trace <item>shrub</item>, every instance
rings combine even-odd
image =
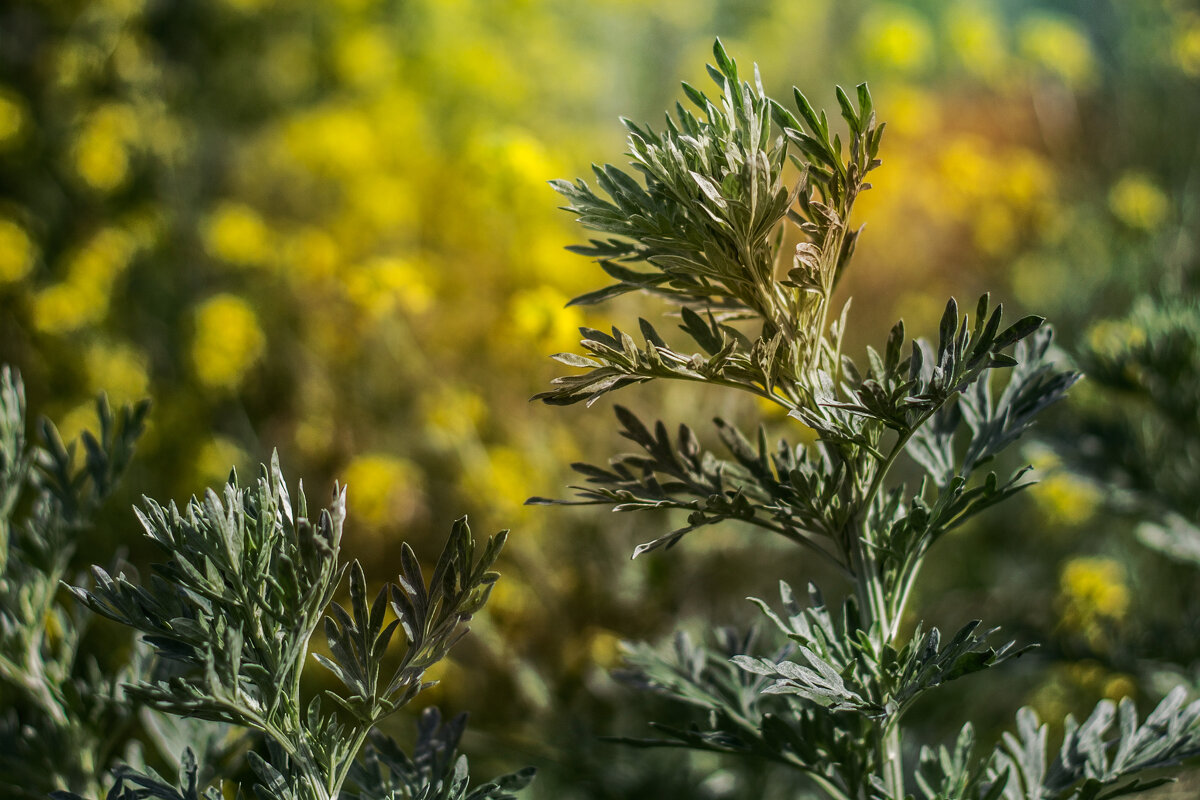
[[[59,590],[78,535],[128,463],[147,410],[145,402],[114,415],[103,398],[99,403],[100,435],[83,434],[84,464],[76,468],[76,443],[64,446],[52,424],[42,423],[42,445],[26,446],[23,387],[15,372],[0,373],[0,531],[6,540],[0,595],[0,676],[19,699],[3,722],[5,773],[28,782],[10,787],[14,794],[76,800],[100,793],[105,770],[132,741],[128,728],[142,709],[146,739],[178,766],[178,778],[163,778],[131,750],[133,764],[116,765],[110,800],[156,797],[172,800],[220,800],[223,780],[236,777],[244,758],[253,774],[253,796],[262,800],[331,800],[338,797],[500,800],[530,782],[531,769],[471,788],[466,759],[456,754],[466,717],[443,722],[432,707],[421,716],[414,754],[409,756],[377,727],[430,686],[425,675],[467,631],[465,624],[484,604],[499,574],[491,570],[508,534],[503,531],[478,547],[464,518],[457,521],[428,581],[413,550],[403,546],[400,576],[369,598],[362,566],[340,557],[346,489],[336,489],[330,507],[311,513],[301,486],[293,500],[275,457],[253,483],[243,486],[233,472],[223,490],[192,499],[183,510],[147,499],[136,515],[163,558],[146,581],[128,564],[111,570],[94,566],[91,587],[68,587],[82,605],[141,634],[152,653],[137,651],[114,672],[74,662],[86,620],[61,599]],[[314,633],[321,625],[329,653],[312,652],[312,658],[336,677],[342,688],[310,696],[301,687]],[[348,571],[349,610],[333,600]],[[166,723],[151,711],[187,718],[186,724]],[[399,655],[390,645],[398,629],[405,643]]]
[[[632,164],[642,181],[611,165],[594,168],[600,195],[584,182],[553,182],[580,223],[604,236],[572,250],[595,259],[615,283],[573,301],[588,305],[631,291],[659,296],[675,306],[688,346],[680,348],[642,318],[640,342],[627,332],[583,329],[583,354],[557,354],[556,360],[583,371],[559,378],[540,398],[550,404],[592,403],[607,393],[651,380],[679,380],[739,390],[781,408],[815,434],[815,444],[769,443],[765,426],[749,436],[721,418],[715,424],[728,456],[709,451],[686,424],[674,434],[617,406],[621,434],[639,448],[604,465],[575,465],[586,481],[571,501],[530,500],[534,503],[598,504],[622,511],[685,510],[686,524],[638,546],[633,555],[673,547],[704,527],[733,520],[789,541],[807,558],[835,570],[848,587],[844,601],[828,604],[814,585],[802,594],[781,582],[781,610],[755,599],[783,642],[724,632],[702,645],[681,634],[667,653],[641,644],[629,650],[631,678],[642,687],[704,712],[689,728],[658,726],[664,738],[631,743],[756,756],[794,769],[830,798],[907,798],[915,788],[927,799],[1109,798],[1150,788],[1165,779],[1136,775],[1200,753],[1200,702],[1186,704],[1183,689],[1173,690],[1141,724],[1130,700],[1102,701],[1082,724],[1068,716],[1058,754],[1047,752],[1049,730],[1028,707],[996,746],[980,749],[969,721],[951,746],[922,747],[915,764],[904,759],[904,717],[918,699],[941,685],[999,665],[1025,651],[976,619],[949,635],[910,618],[907,607],[925,561],[943,536],[1029,485],[1024,468],[1008,475],[992,471],[996,460],[1079,376],[1054,364],[1051,331],[1038,316],[1003,325],[1001,307],[982,296],[971,319],[949,300],[935,342],[907,341],[902,321],[860,366],[845,351],[849,302],[838,313],[832,302],[861,230],[851,226],[851,208],[876,166],[883,131],[865,83],[852,98],[836,90],[847,138],[796,89],[793,111],[765,95],[760,78],[745,82],[718,40],[709,73],[722,92],[717,100],[684,83],[684,92],[698,112],[679,105],[661,133],[626,121]],[[915,488],[895,477],[905,463],[919,473]],[[780,269],[785,249],[795,246],[789,267]]]

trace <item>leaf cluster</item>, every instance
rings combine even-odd
[[[465,623],[482,607],[498,575],[491,568],[504,543],[505,533],[489,539],[479,551],[465,519],[457,521],[428,583],[413,550],[404,545],[398,581],[383,587],[368,608],[364,572],[357,561],[345,566],[338,558],[345,515],[345,489],[336,490],[331,505],[311,517],[302,486],[293,502],[275,456],[253,484],[242,487],[233,473],[220,496],[212,490],[182,510],[147,499],[137,514],[145,533],[166,556],[144,583],[131,571],[114,574],[96,566],[94,588],[72,588],[81,602],[99,614],[141,632],[160,658],[177,666],[172,675],[138,682],[127,691],[153,707],[167,713],[227,723],[249,731],[264,743],[265,754],[255,750],[247,754],[258,800],[331,800],[338,796],[374,727],[430,685],[423,676],[466,632]],[[146,796],[190,797],[195,790],[193,759],[184,757],[178,786],[148,771],[119,771],[113,792],[160,792]],[[334,705],[323,709],[322,696],[301,697],[301,680],[312,636],[323,619],[330,655],[313,655],[344,687],[323,693]],[[392,787],[378,797],[458,797],[427,786],[407,795],[417,777],[444,778],[420,772],[408,776],[407,789]],[[350,571],[348,609],[332,601],[346,571]],[[397,659],[388,649],[398,629],[406,642]],[[459,775],[450,783],[463,789]]]
[[[103,395],[96,401],[98,431],[85,431],[78,440],[65,443],[52,421],[40,420],[36,440],[28,439],[24,387],[18,372],[4,365],[0,369],[0,700],[6,708],[0,718],[0,760],[4,794],[19,797],[43,797],[50,789],[67,787],[89,792],[99,785],[100,772],[126,742],[128,726],[136,708],[121,686],[141,673],[146,665],[136,658],[113,669],[82,653],[82,643],[89,619],[63,597],[61,582],[72,568],[79,540],[86,535],[94,513],[114,489],[130,461],[150,405],[146,402],[114,410]]]

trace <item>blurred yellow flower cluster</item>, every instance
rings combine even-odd
[[[64,279],[41,289],[33,297],[34,323],[38,330],[51,334],[62,334],[101,322],[108,312],[113,288],[116,281],[129,266],[137,250],[137,241],[128,231],[113,227],[100,230],[76,250],[68,253],[62,264]]]
[[[9,283],[22,280],[32,271],[38,256],[38,249],[24,228],[13,220],[0,217],[0,283]]]
[[[265,337],[252,307],[244,300],[236,295],[220,294],[207,299],[195,309],[195,331],[191,349],[192,366],[201,385],[214,389],[235,389],[240,385],[246,373],[261,357],[265,349]]]
[[[1095,646],[1101,645],[1112,628],[1124,621],[1130,606],[1130,596],[1123,566],[1112,558],[1094,557],[1080,557],[1071,560],[1064,566],[1060,578],[1059,596],[1062,624],[1067,630],[1082,634]]]

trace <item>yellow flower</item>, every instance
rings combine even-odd
[[[219,294],[202,303],[195,311],[195,331],[191,350],[192,364],[200,384],[211,389],[233,389],[240,385],[246,373],[260,358],[265,348],[265,338],[260,328],[255,313],[245,301],[235,295]]]
[[[881,110],[881,116],[887,120],[889,133],[895,130],[898,135],[916,138],[926,134],[938,126],[940,109],[928,93],[909,85],[901,85],[892,88],[882,95],[887,98]]]
[[[103,295],[108,295],[115,280],[129,265],[137,250],[137,242],[130,233],[119,228],[109,227],[99,231],[81,248],[72,255],[67,262],[68,280],[72,283]]]
[[[0,217],[0,283],[16,282],[26,277],[32,270],[38,258],[38,249],[22,226],[7,217]]]
[[[374,318],[378,319],[398,311],[411,314],[418,314],[428,309],[432,303],[434,296],[433,289],[426,280],[421,269],[407,261],[394,257],[377,257],[353,269],[345,282],[345,290],[350,300]]]
[[[1102,320],[1092,326],[1087,335],[1088,347],[1101,356],[1115,357],[1128,350],[1143,345],[1146,340],[1146,331],[1127,320]]]
[[[972,2],[956,3],[947,16],[946,24],[951,46],[965,69],[978,77],[988,80],[993,80],[1003,75],[1008,58],[1003,23],[988,4]]]
[[[482,465],[474,465],[466,479],[470,491],[478,496],[487,498],[494,508],[506,518],[512,519],[526,516],[528,512],[523,502],[530,496],[533,471],[529,460],[520,449],[508,446],[489,447],[486,453],[487,462]]]
[[[976,198],[982,195],[988,195],[997,182],[1000,168],[991,157],[987,143],[978,137],[964,135],[952,139],[943,150],[940,159],[940,171],[948,186],[964,198]]]
[[[335,43],[334,54],[334,64],[340,78],[346,83],[359,88],[379,84],[385,81],[394,73],[396,60],[389,38],[383,31],[376,28],[367,28],[349,32]]]
[[[1005,197],[1013,206],[1026,209],[1032,208],[1054,191],[1053,174],[1047,162],[1032,151],[1018,149],[1005,155],[1001,188]]]
[[[564,351],[575,347],[579,339],[578,328],[584,323],[583,315],[577,307],[566,307],[569,298],[549,285],[518,291],[511,300],[510,315],[514,329],[519,333],[538,343],[542,349]]]
[[[89,344],[85,350],[84,361],[89,391],[94,394],[105,391],[114,405],[139,401],[148,395],[149,382],[147,357],[139,349],[127,344],[96,341]]]
[[[1147,176],[1143,174],[1130,172],[1122,176],[1109,193],[1109,206],[1114,215],[1129,227],[1149,231],[1157,230],[1166,219],[1169,209],[1169,201],[1164,192]]]
[[[4,90],[0,90],[0,149],[17,141],[23,134],[28,124],[28,115],[19,96]]]
[[[933,55],[933,36],[927,21],[916,12],[906,7],[889,5],[875,11],[867,17],[860,35],[860,43],[865,54],[871,59],[886,67],[902,73],[913,73],[927,66]]]
[[[1090,41],[1074,22],[1068,18],[1038,13],[1026,17],[1020,25],[1018,35],[1020,51],[1024,57],[1059,78],[1071,88],[1083,88],[1091,83],[1095,72],[1095,58]]]
[[[1032,496],[1044,515],[1053,523],[1070,527],[1075,527],[1083,524],[1094,514],[1102,498],[1098,489],[1092,484],[1079,479],[1068,473],[1061,472],[1050,475],[1031,487]]]
[[[256,210],[242,203],[228,201],[220,204],[210,216],[203,230],[204,246],[210,254],[229,263],[241,266],[261,266],[271,258],[273,244],[271,231]]]
[[[135,115],[127,105],[108,104],[99,108],[86,117],[76,138],[73,150],[73,165],[76,172],[88,186],[99,191],[109,192],[121,185],[127,178],[130,164],[129,151],[136,137],[138,125]]]
[[[410,520],[420,506],[420,469],[410,461],[381,453],[371,453],[358,456],[348,465],[344,473],[344,482],[347,487],[348,509],[352,519],[361,520],[371,527],[379,527],[385,524],[401,524]]]
[[[349,178],[345,187],[348,210],[357,223],[370,226],[373,231],[386,234],[393,234],[405,228],[411,228],[416,215],[416,199],[411,186],[400,177],[378,171],[366,171]]]
[[[1016,222],[1010,210],[1003,203],[987,202],[972,216],[972,230],[974,243],[982,252],[992,256],[1003,254],[1011,248],[1018,232]]]
[[[1063,609],[1063,623],[1069,628],[1086,633],[1098,633],[1100,624],[1121,622],[1126,615],[1131,601],[1123,567],[1114,559],[1099,557],[1081,557],[1070,560],[1064,567],[1060,580],[1059,602]]]
[[[1189,14],[1178,24],[1172,44],[1172,52],[1173,60],[1182,72],[1192,77],[1200,77],[1200,15],[1194,14]]]
[[[481,396],[469,390],[459,387],[445,386],[425,396],[423,403],[423,418],[426,428],[439,439],[451,446],[468,439],[473,436],[487,418],[487,405]]]
[[[204,486],[212,486],[224,483],[233,469],[240,471],[248,465],[248,455],[234,440],[221,436],[217,436],[203,443],[196,455],[193,466],[197,483]]]
[[[46,334],[61,334],[76,330],[87,324],[96,322],[103,318],[108,308],[108,298],[67,282],[52,285],[38,291],[33,298],[33,322],[36,329]]]
[[[66,258],[66,280],[40,290],[33,298],[34,324],[42,333],[62,334],[102,320],[108,311],[113,284],[118,276],[127,268],[137,249],[137,243],[129,233],[118,228],[105,228],[96,234],[82,247]]]
[[[376,169],[381,149],[372,118],[361,109],[329,105],[289,117],[282,128],[282,139],[285,150],[300,166],[317,173],[338,176],[354,176]]]
[[[315,282],[331,278],[335,275],[341,260],[341,252],[337,242],[324,230],[314,227],[306,227],[287,239],[283,268],[287,276],[293,276],[303,282]]]

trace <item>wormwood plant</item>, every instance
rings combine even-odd
[[[167,557],[148,582],[94,568],[95,588],[72,590],[93,611],[141,632],[160,658],[181,666],[176,675],[138,683],[127,690],[148,706],[167,713],[224,723],[258,734],[266,749],[247,753],[258,800],[333,800],[340,797],[500,800],[530,782],[530,769],[470,789],[466,759],[455,753],[465,722],[461,717],[441,726],[435,710],[423,716],[413,758],[376,728],[431,684],[423,676],[466,632],[465,622],[483,606],[498,574],[490,569],[504,544],[506,531],[489,538],[479,551],[464,518],[457,521],[427,583],[415,553],[403,545],[400,576],[370,599],[360,562],[342,563],[340,549],[345,510],[345,488],[335,492],[332,504],[311,517],[302,486],[293,504],[275,457],[253,485],[242,487],[233,474],[221,495],[211,490],[201,499],[193,499],[183,511],[147,499],[137,515],[146,533]],[[110,798],[164,797],[190,800],[199,796],[196,759],[190,752],[184,755],[178,785],[149,772],[121,770]],[[343,688],[305,698],[300,687],[313,635],[321,625],[331,655],[313,654],[313,659],[334,675]],[[350,609],[332,600],[348,571]],[[406,643],[398,658],[389,660],[389,645],[398,628]],[[214,800],[223,796],[218,788],[208,788],[202,796]]]
[[[618,511],[684,509],[688,523],[638,546],[635,555],[674,545],[701,528],[733,519],[786,540],[839,572],[848,587],[844,602],[830,608],[814,586],[803,597],[781,583],[781,611],[755,600],[790,644],[774,652],[760,652],[753,636],[721,635],[715,646],[696,645],[681,635],[671,653],[637,646],[630,665],[643,686],[707,713],[688,730],[659,726],[666,739],[640,742],[762,757],[794,768],[832,799],[904,799],[915,790],[928,800],[1024,800],[1109,798],[1150,788],[1164,779],[1135,775],[1200,753],[1200,702],[1185,704],[1182,690],[1169,694],[1142,723],[1130,701],[1100,703],[1083,723],[1067,717],[1059,750],[1048,754],[1049,728],[1028,708],[1018,711],[1016,728],[993,748],[979,747],[968,721],[952,746],[922,747],[916,759],[905,759],[904,716],[918,698],[940,685],[1001,664],[1024,649],[994,642],[997,632],[974,620],[948,636],[922,623],[910,627],[905,612],[923,564],[940,537],[1028,485],[1023,470],[1003,477],[987,466],[1078,378],[1052,365],[1050,330],[1032,315],[1007,325],[985,294],[971,319],[949,300],[935,342],[907,341],[903,323],[894,325],[882,350],[868,348],[864,365],[844,353],[848,302],[833,314],[833,296],[860,232],[850,225],[852,205],[876,167],[882,131],[865,84],[852,97],[837,89],[846,139],[796,89],[793,110],[765,96],[760,79],[744,82],[718,40],[709,73],[722,94],[714,100],[686,83],[682,89],[696,112],[678,104],[660,133],[625,120],[635,177],[613,165],[594,168],[600,195],[584,182],[552,182],[583,225],[604,235],[572,250],[595,259],[615,283],[572,302],[593,303],[634,290],[656,295],[676,305],[687,347],[673,346],[648,320],[640,320],[640,340],[621,330],[582,330],[584,354],[558,354],[556,360],[584,371],[557,379],[539,398],[550,404],[591,403],[609,391],[661,378],[735,388],[777,404],[818,435],[815,445],[769,444],[764,428],[749,436],[719,418],[715,428],[729,455],[710,453],[687,425],[672,436],[662,421],[650,426],[618,406],[621,433],[641,450],[601,465],[574,465],[586,479],[574,501],[530,500],[607,505]],[[923,474],[915,488],[896,481],[893,470],[905,459]]]
[[[241,772],[236,764],[202,764],[196,755],[229,752],[238,741],[255,780],[249,793],[259,800],[505,800],[533,778],[529,769],[471,788],[466,758],[456,753],[466,717],[443,722],[434,708],[420,716],[414,752],[410,757],[378,727],[429,686],[424,675],[467,633],[466,622],[484,605],[498,574],[491,569],[505,542],[505,531],[477,546],[465,519],[458,520],[427,581],[413,549],[402,545],[399,577],[370,597],[360,562],[340,558],[346,489],[335,490],[332,505],[311,515],[302,486],[292,500],[276,459],[247,487],[233,473],[222,491],[194,498],[182,509],[146,498],[136,517],[165,558],[144,582],[128,565],[113,571],[94,566],[91,587],[68,586],[82,606],[141,633],[157,660],[137,655],[114,677],[75,664],[84,614],[73,614],[57,598],[75,533],[127,464],[148,407],[144,404],[114,414],[100,402],[101,435],[84,435],[85,466],[74,469],[74,446],[64,446],[50,423],[43,424],[43,446],[28,448],[24,436],[24,399],[19,379],[7,369],[0,373],[0,531],[7,541],[0,600],[0,676],[27,697],[24,705],[8,714],[0,731],[14,763],[3,763],[5,781],[45,785],[35,771],[48,768],[55,779],[40,793],[21,783],[12,788],[26,795],[72,800],[99,796],[102,775],[139,707],[192,720],[180,725],[149,717],[144,722],[149,738],[179,766],[177,779],[163,777],[137,760],[116,769],[108,800],[222,800],[224,782]],[[311,659],[330,672],[342,688],[306,696],[302,681],[316,628],[322,628],[329,655],[313,651]],[[349,609],[333,600],[348,572]]]
[[[99,432],[83,434],[79,442],[65,444],[52,422],[41,420],[37,441],[27,440],[24,388],[18,373],[0,366],[0,708],[0,794],[6,797],[44,797],[51,789],[66,788],[92,793],[98,791],[103,771],[127,744],[136,707],[127,702],[120,685],[142,671],[143,664],[136,658],[112,672],[80,650],[89,615],[64,597],[59,585],[68,575],[79,540],[88,533],[90,519],[127,468],[149,407],[144,403],[114,411],[102,397],[97,404]],[[83,450],[82,465],[75,456]]]

